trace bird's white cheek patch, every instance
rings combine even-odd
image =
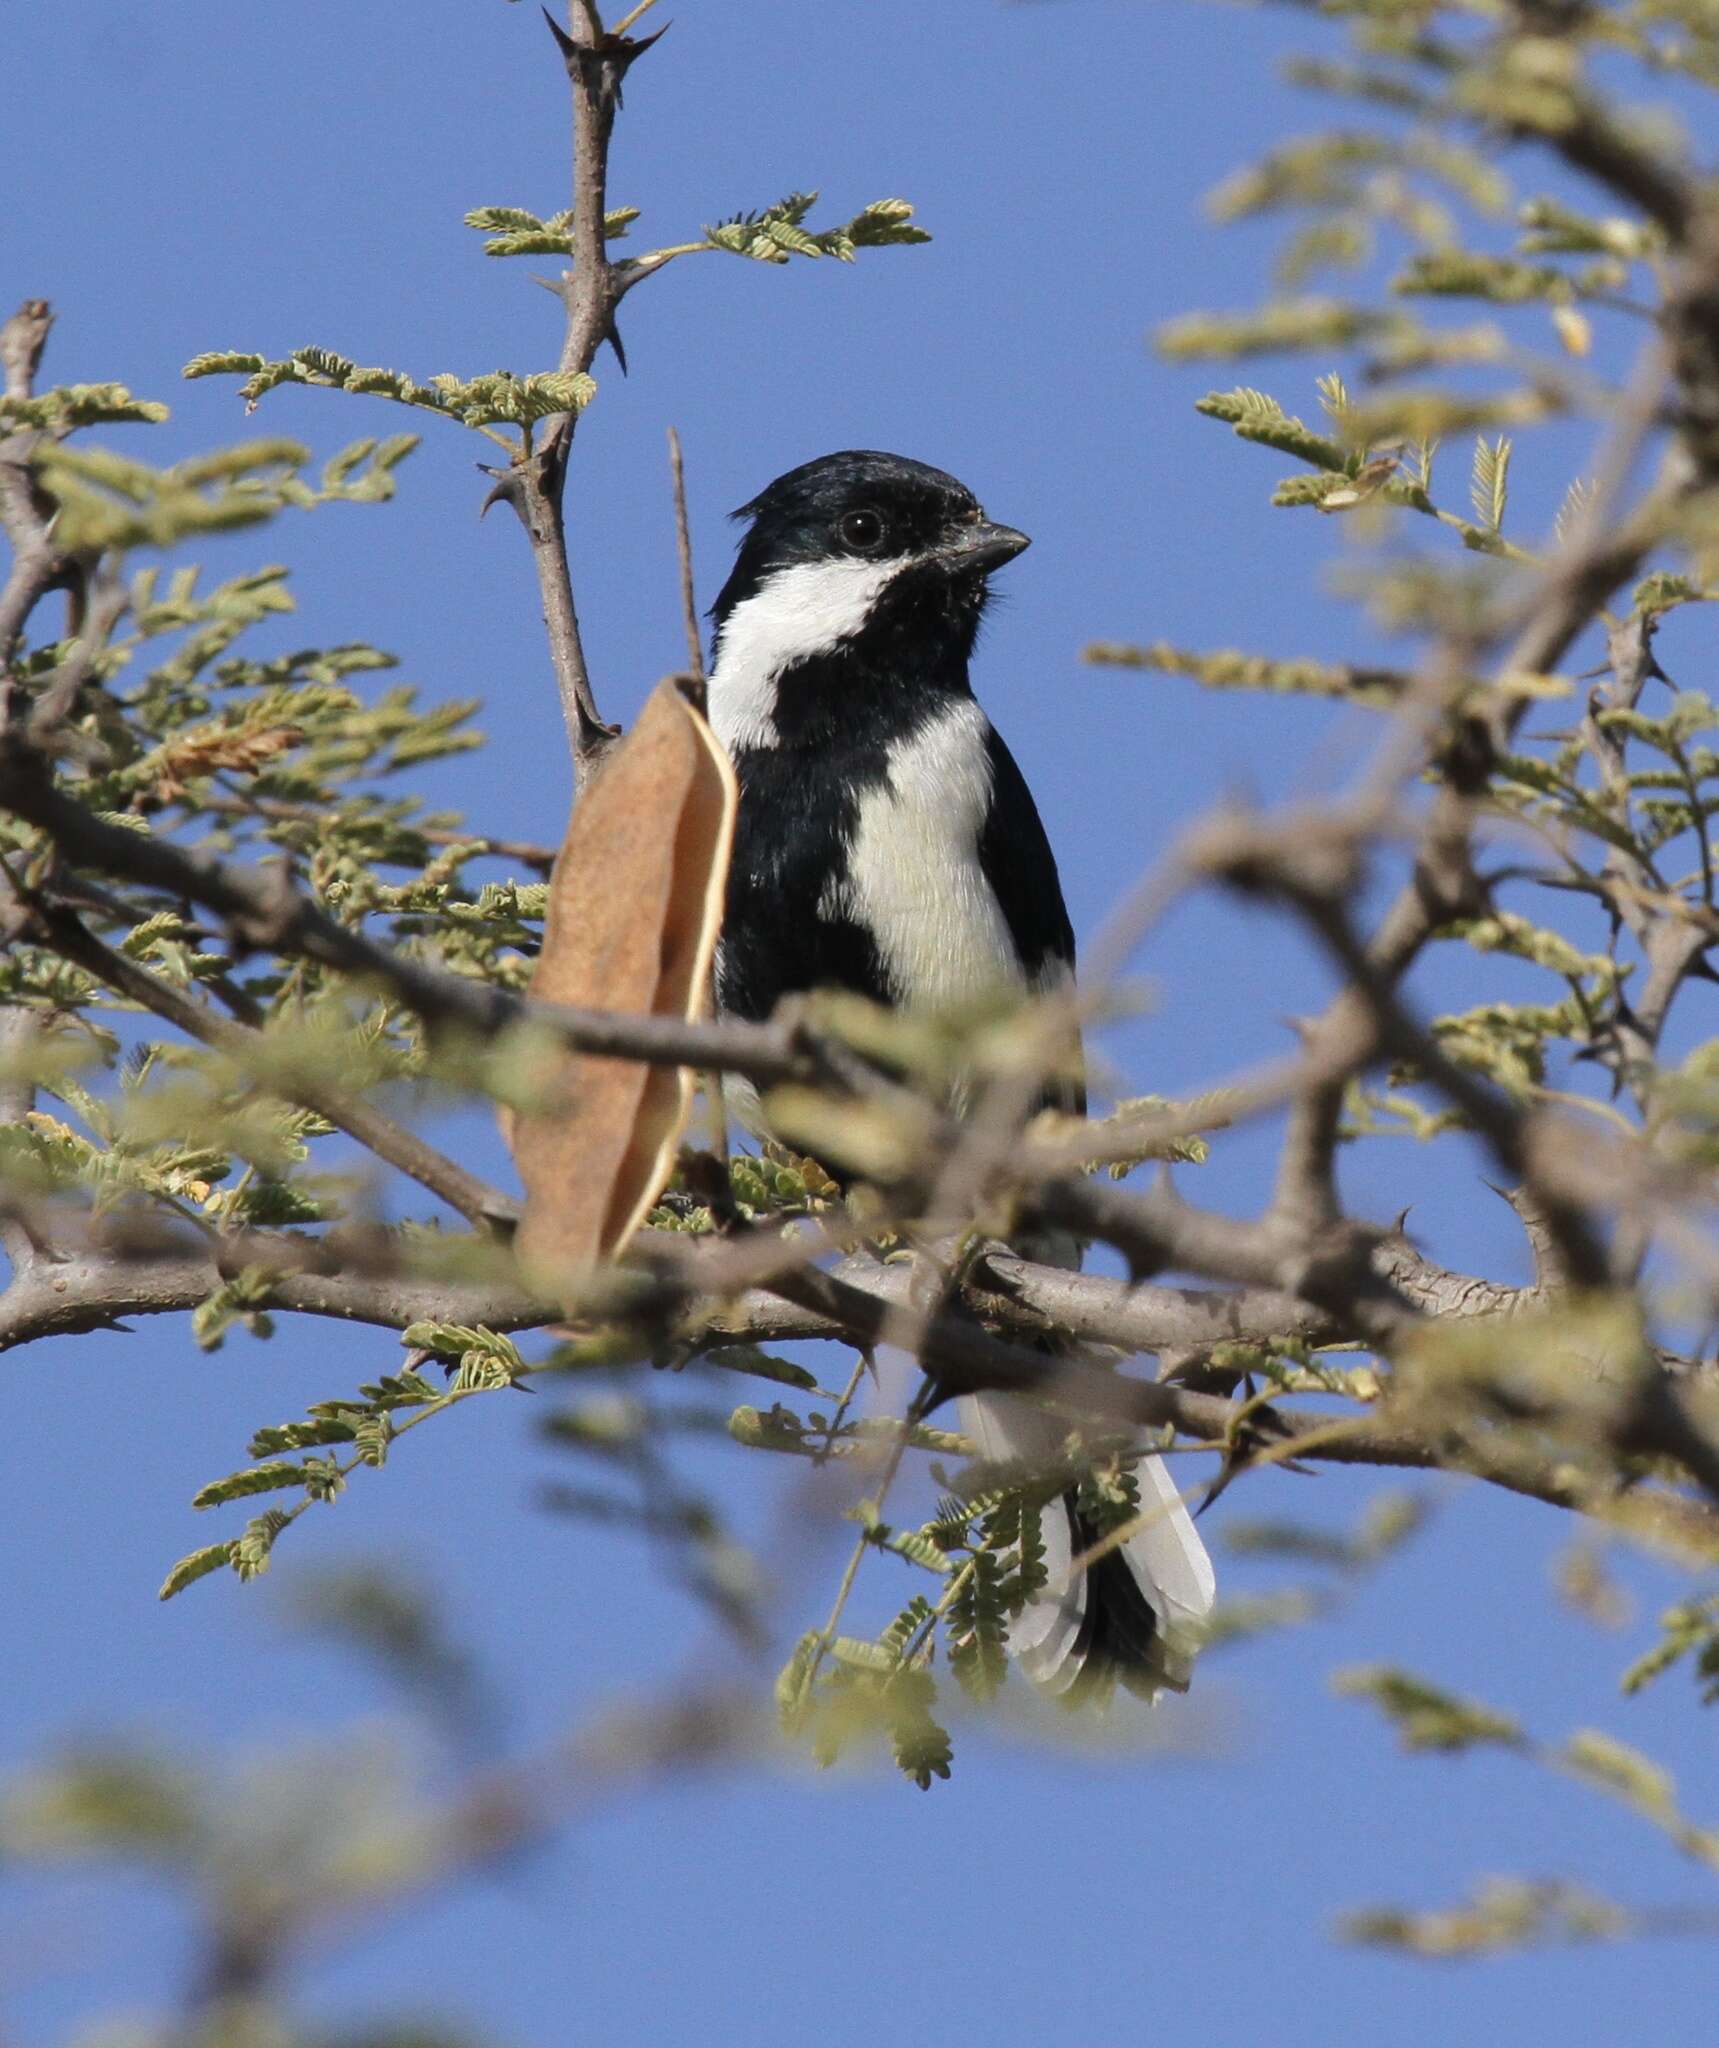
[[[845,559],[791,566],[772,575],[755,594],[736,606],[724,623],[710,685],[710,713],[713,727],[730,751],[776,745],[780,737],[774,721],[777,678],[798,663],[830,652],[863,630],[883,590],[904,565],[900,559],[878,562]]]
[[[869,931],[900,1001],[914,1008],[948,1008],[1024,982],[1022,967],[998,900],[980,864],[978,848],[991,800],[992,774],[987,748],[988,724],[979,706],[967,699],[925,729],[889,749],[889,781],[862,795],[848,865],[835,907],[852,916]]]

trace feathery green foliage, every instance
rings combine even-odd
[[[519,207],[485,206],[466,213],[465,225],[486,234],[485,255],[573,254],[573,212],[570,208],[543,219]],[[604,218],[605,240],[622,239],[640,215],[638,208],[624,207],[608,210]]]
[[[1456,1751],[1487,1745],[1520,1748],[1525,1740],[1519,1722],[1477,1701],[1463,1699],[1409,1673],[1383,1666],[1353,1667],[1337,1673],[1333,1683],[1342,1695],[1372,1700],[1391,1721],[1406,1749]]]
[[[1686,1658],[1692,1659],[1693,1674],[1705,1705],[1719,1704],[1719,1595],[1678,1604],[1661,1616],[1662,1639],[1633,1663],[1622,1678],[1624,1692],[1636,1693]]]
[[[1275,694],[1327,697],[1387,709],[1401,697],[1404,678],[1395,672],[1304,660],[1280,660],[1224,649],[1207,654],[1179,648],[1162,641],[1140,646],[1111,642],[1092,642],[1083,651],[1083,659],[1098,666],[1136,668],[1189,677],[1207,688],[1254,690]]]
[[[161,423],[171,415],[168,407],[159,401],[137,400],[123,383],[61,386],[27,397],[0,394],[0,434],[23,428],[33,428],[58,436],[78,428],[131,422]]]
[[[469,378],[441,372],[423,383],[404,372],[378,367],[363,367],[333,351],[307,345],[276,361],[244,352],[201,353],[184,366],[183,376],[244,375],[239,395],[252,411],[267,392],[285,384],[302,384],[343,390],[358,395],[376,396],[436,413],[468,427],[524,426],[564,413],[577,413],[595,397],[596,383],[584,373],[541,372],[521,376],[505,369]]]
[[[803,225],[819,195],[815,192],[795,192],[759,212],[736,214],[704,229],[705,240],[711,247],[766,263],[783,264],[796,255],[813,259],[827,255],[851,263],[860,248],[910,245],[930,242],[930,234],[912,223],[913,205],[896,197],[874,201],[841,226],[813,232]]]
[[[1579,1886],[1564,1881],[1493,1878],[1483,1881],[1460,1906],[1423,1913],[1400,1907],[1382,1907],[1344,1914],[1337,1925],[1341,1938],[1359,1945],[1433,1958],[1471,1957],[1549,1945],[1591,1944],[1654,1931],[1652,1916],[1637,1915]]]

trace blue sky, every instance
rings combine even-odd
[[[1275,75],[1303,22],[1169,4],[679,0],[670,35],[630,81],[611,201],[642,206],[644,246],[814,184],[835,219],[884,194],[913,199],[933,245],[777,271],[709,255],[674,266],[628,302],[629,380],[604,359],[568,493],[579,600],[603,706],[627,717],[681,649],[663,428],[683,434],[703,603],[720,584],[731,542],[722,515],[787,466],[836,446],[886,446],[951,468],[1033,538],[988,626],[978,686],[1038,792],[1083,937],[1177,827],[1228,792],[1274,797],[1340,788],[1376,729],[1362,717],[1080,666],[1086,639],[1132,637],[1341,657],[1370,649],[1357,619],[1326,596],[1340,524],[1268,508],[1274,461],[1191,412],[1222,371],[1169,369],[1144,347],[1150,325],[1192,305],[1249,304],[1265,289],[1267,237],[1205,224],[1200,195],[1262,141],[1323,117]],[[1706,1730],[1678,1680],[1626,1704],[1614,1681],[1678,1582],[1633,1561],[1634,1624],[1608,1636],[1549,1603],[1549,1568],[1570,1527],[1552,1511],[1440,1485],[1432,1528],[1334,1621],[1210,1661],[1178,1726],[1216,1759],[1076,1758],[970,1734],[951,1783],[924,1797],[890,1775],[754,1775],[665,1788],[598,1815],[533,1862],[432,1901],[296,1980],[303,2010],[333,2022],[406,2007],[490,2022],[501,2041],[859,2043],[970,2037],[1014,2045],[1090,2031],[1215,2048],[1446,2044],[1458,2031],[1538,2042],[1689,2033],[1719,1987],[1710,1949],[1596,1951],[1439,1968],[1344,1951],[1325,1936],[1335,1910],[1384,1898],[1443,1904],[1485,1871],[1573,1874],[1630,1903],[1700,1898],[1700,1877],[1620,1812],[1508,1760],[1401,1761],[1364,1710],[1329,1696],[1333,1663],[1394,1659],[1520,1712],[1547,1736],[1595,1723],[1677,1767],[1696,1814],[1718,1810]],[[158,461],[247,432],[229,384],[177,382],[196,351],[319,344],[418,373],[548,366],[560,316],[524,262],[489,263],[460,216],[473,205],[564,203],[564,89],[535,10],[494,0],[121,6],[18,10],[0,287],[56,303],[51,372],[172,400],[173,423],[127,443]],[[167,1562],[219,1532],[187,1507],[196,1486],[240,1462],[245,1436],[390,1365],[386,1337],[293,1324],[204,1358],[167,1323],[11,1356],[0,1379],[0,1547],[9,1560],[0,1758],[15,1765],[73,1737],[133,1731],[223,1758],[385,1717],[388,1696],[284,1627],[295,1575],[355,1557],[402,1561],[439,1586],[451,1628],[480,1652],[509,1711],[484,1736],[499,1755],[529,1748],[599,1704],[704,1664],[704,1620],[637,1546],[540,1512],[539,1486],[562,1475],[524,1400],[472,1404],[299,1529],[261,1585],[215,1579],[164,1609],[152,1597]],[[430,697],[482,695],[491,748],[435,770],[433,792],[493,830],[551,840],[565,817],[567,765],[525,546],[504,514],[477,524],[479,442],[431,420],[390,508],[331,508],[207,550],[216,567],[289,560],[300,607],[276,646],[375,640]],[[1323,968],[1267,921],[1205,901],[1177,911],[1143,959],[1155,1004],[1106,1045],[1130,1089],[1174,1092],[1283,1047],[1283,1018],[1320,1000]],[[73,1878],[14,1884],[0,1939],[0,2035],[24,2048],[171,1995],[182,1960],[174,1918],[142,1891]],[[1383,1144],[1346,1165],[1356,1205],[1385,1216],[1409,1204],[1431,1250],[1506,1279],[1521,1274],[1513,1226],[1462,1161]],[[1271,1575],[1223,1563],[1224,1514],[1354,1521],[1375,1481],[1331,1474],[1237,1490],[1212,1517],[1228,1584],[1253,1590]],[[285,390],[252,423],[333,449],[408,424],[379,403]],[[747,1529],[767,1530],[781,1474],[736,1450],[693,1461]],[[1200,1182],[1213,1200],[1254,1203],[1271,1153],[1266,1133],[1238,1138]],[[831,1544],[794,1569],[790,1632],[822,1615],[838,1556]],[[1258,374],[1296,410],[1312,411],[1314,363]],[[1528,503],[1555,503],[1565,476],[1527,472]],[[1668,666],[1697,642],[1681,614],[1661,642]]]

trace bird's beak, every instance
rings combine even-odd
[[[982,520],[955,529],[937,548],[936,556],[952,574],[972,573],[988,574],[1010,561],[1030,545],[1030,538],[1014,528]]]

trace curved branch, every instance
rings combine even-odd
[[[1238,1456],[1459,1471],[1542,1502],[1643,1528],[1706,1558],[1719,1557],[1719,1513],[1659,1486],[1627,1493],[1588,1478],[1563,1454],[1541,1451],[1506,1431],[1456,1430],[1447,1420],[1394,1414],[1386,1407],[1351,1417],[1281,1406],[1243,1409],[1220,1395],[1121,1375],[1094,1361],[1012,1342],[955,1312],[927,1324],[920,1355],[945,1394],[1003,1390],[1054,1401],[1090,1418],[1127,1428],[1167,1429]],[[125,1328],[125,1317],[188,1311],[241,1268],[255,1274],[271,1245],[250,1238],[226,1248],[180,1243],[132,1258],[104,1244],[34,1258],[0,1297],[0,1351],[46,1336]],[[257,1305],[398,1331],[418,1319],[480,1325],[502,1332],[538,1328],[565,1318],[514,1284],[428,1280],[378,1264],[306,1271],[305,1261],[329,1254],[317,1241],[281,1237],[273,1246],[283,1265]],[[867,1346],[883,1340],[911,1282],[910,1270],[859,1253],[829,1271],[807,1266],[773,1275],[767,1287],[688,1306],[684,1320],[721,1342],[831,1338]],[[1092,1335],[1110,1342],[1155,1334],[1165,1347],[1187,1333],[1193,1290],[1133,1290],[999,1255],[991,1262],[1030,1300],[1062,1306],[1079,1296]],[[1633,1447],[1690,1460],[1692,1422],[1681,1404],[1669,1417],[1632,1414]],[[1281,1303],[1262,1296],[1235,1306],[1241,1328],[1274,1315]],[[1022,1313],[1023,1333],[1038,1329],[1036,1307]]]
[[[1120,1284],[1097,1276],[1032,1262],[1002,1250],[989,1250],[978,1263],[967,1295],[988,1319],[1012,1322],[1023,1330],[1055,1331],[1129,1352],[1199,1352],[1223,1343],[1297,1339],[1313,1343],[1330,1342],[1341,1336],[1334,1319],[1301,1299],[1264,1288],[1229,1289]]]
[[[1719,1512],[1701,1502],[1662,1488],[1624,1492],[1613,1482],[1591,1479],[1557,1452],[1549,1455],[1503,1431],[1456,1431],[1447,1421],[1394,1416],[1386,1406],[1354,1418],[1272,1406],[1242,1409],[1221,1396],[1121,1375],[1080,1358],[1002,1342],[956,1317],[942,1317],[926,1326],[920,1357],[943,1395],[1003,1391],[1046,1399],[1098,1420],[1132,1428],[1169,1428],[1241,1460],[1263,1453],[1277,1463],[1291,1459],[1462,1472],[1543,1502],[1639,1528],[1708,1561],[1719,1558]],[[790,1299],[842,1323],[852,1341],[871,1344],[886,1338],[892,1305],[841,1276],[810,1269],[779,1276],[769,1284]],[[1675,1442],[1689,1420],[1680,1407],[1675,1424],[1653,1434],[1652,1448],[1697,1469]],[[1711,1446],[1697,1433],[1706,1463],[1716,1463]],[[1638,1433],[1649,1429],[1647,1417],[1630,1418]]]
[[[231,1277],[210,1246],[189,1246],[145,1258],[126,1258],[103,1246],[63,1254],[40,1253],[20,1269],[0,1297],[0,1353],[42,1338],[126,1329],[130,1318],[190,1312]],[[364,1272],[297,1273],[276,1276],[261,1306],[397,1331],[418,1320],[461,1321],[506,1331],[541,1326],[553,1316],[521,1290]]]
[[[822,1072],[816,1047],[793,1023],[692,1022],[528,1003],[499,988],[426,966],[331,918],[294,887],[283,865],[270,871],[225,862],[211,855],[107,823],[55,785],[43,756],[16,731],[0,734],[0,806],[47,833],[69,861],[131,883],[197,902],[225,920],[240,943],[306,959],[385,989],[429,1024],[491,1040],[513,1025],[532,1021],[582,1052],[739,1072],[763,1086],[790,1079],[816,1080]]]
[[[263,1031],[223,1018],[104,943],[68,909],[32,900],[26,906],[44,944],[116,991],[259,1077],[264,1088],[320,1115],[474,1223],[509,1216],[517,1207],[511,1197],[475,1176],[364,1099],[335,1084],[300,1074],[284,1083],[267,1072],[267,1040]]]

